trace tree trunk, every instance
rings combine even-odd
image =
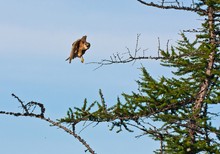
[[[208,61],[208,62],[205,74],[206,74],[206,78],[201,85],[201,86],[196,98],[194,107],[193,108],[193,116],[191,120],[190,121],[190,126],[189,133],[191,140],[191,144],[195,143],[195,137],[197,128],[197,124],[196,120],[200,117],[200,115],[207,92],[210,86],[211,81],[212,77],[212,71],[215,58],[216,48],[216,37],[214,29],[215,27],[214,14],[214,10],[212,6],[209,6],[207,11],[208,15],[208,26],[209,32],[210,42],[212,49],[212,51],[209,56]]]

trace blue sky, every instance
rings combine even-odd
[[[131,50],[135,48],[136,34],[141,33],[140,45],[143,49],[148,48],[148,53],[152,55],[157,53],[157,49],[158,45],[157,38],[160,37],[162,47],[166,47],[166,42],[169,38],[174,45],[179,36],[180,29],[181,30],[199,27],[199,17],[192,13],[171,10],[167,11],[146,7],[134,0],[113,0],[109,1],[105,0],[39,0],[35,1],[25,0],[0,0],[0,69],[1,73],[0,80],[0,110],[15,111],[19,110],[17,101],[10,96],[13,92],[26,102],[31,101],[37,101],[45,104],[46,109],[46,116],[56,119],[65,116],[68,107],[81,106],[85,97],[90,103],[99,99],[98,91],[101,89],[109,106],[116,102],[116,98],[123,92],[130,93],[137,90],[136,80],[140,79],[140,62],[136,62],[135,64],[117,65],[106,66],[94,71],[95,65],[82,64],[79,59],[74,59],[72,63],[68,64],[65,60],[69,54],[72,42],[77,39],[86,34],[91,45],[91,47],[84,57],[85,62],[92,62],[107,59],[114,53],[119,52],[126,52],[126,46]],[[9,154],[13,153],[20,154],[46,154],[50,153],[57,154],[61,154],[84,153],[85,148],[75,139],[61,130],[49,126],[44,121],[28,118],[18,118],[0,115],[0,144],[1,146],[0,153]],[[130,133],[124,132],[117,134],[108,130],[109,128],[107,124],[101,124],[93,128],[92,126],[79,134],[94,148],[97,153],[108,154],[116,154],[151,153],[159,145],[146,136],[138,139],[134,137],[140,133]],[[148,61],[141,61],[151,74],[157,78],[162,75],[169,76],[170,74],[169,70],[159,67],[158,62]]]

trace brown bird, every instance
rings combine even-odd
[[[86,50],[88,50],[90,47],[90,43],[86,41],[87,37],[86,35],[84,36],[80,39],[76,40],[72,45],[72,50],[71,48],[70,56],[65,60],[67,61],[68,59],[70,64],[72,62],[70,61],[76,57],[82,58],[81,59],[82,64],[84,61],[83,55],[85,54]]]

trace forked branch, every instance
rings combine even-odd
[[[146,53],[147,49],[141,49],[141,47],[139,45],[140,34],[137,34],[136,42],[134,51],[132,51],[127,47],[126,46],[127,52],[123,53],[117,53],[110,56],[110,59],[103,59],[99,62],[90,62],[86,64],[96,64],[99,66],[95,68],[95,70],[105,65],[117,64],[128,63],[133,62],[133,65],[136,61],[137,60],[154,60],[165,59],[165,57],[161,56],[160,57],[159,50],[161,49],[158,49],[158,56],[146,56]]]
[[[48,117],[47,119],[44,114],[45,114],[45,108],[43,104],[41,103],[31,101],[26,104],[17,96],[14,94],[12,94],[13,97],[18,100],[18,101],[21,105],[21,106],[24,111],[22,112],[12,112],[0,111],[0,114],[9,115],[19,117],[21,116],[26,117],[31,117],[43,120],[49,123],[50,125],[55,126],[63,130],[67,133],[73,136],[74,137],[81,143],[85,146],[87,150],[85,151],[89,151],[91,154],[95,154],[95,152],[85,140],[83,139],[73,131],[64,126],[58,122],[56,122],[52,120]],[[35,113],[36,111],[34,110],[38,108],[40,111],[40,113]]]

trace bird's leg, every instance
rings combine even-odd
[[[84,59],[85,58],[81,57],[81,62],[84,63]]]

